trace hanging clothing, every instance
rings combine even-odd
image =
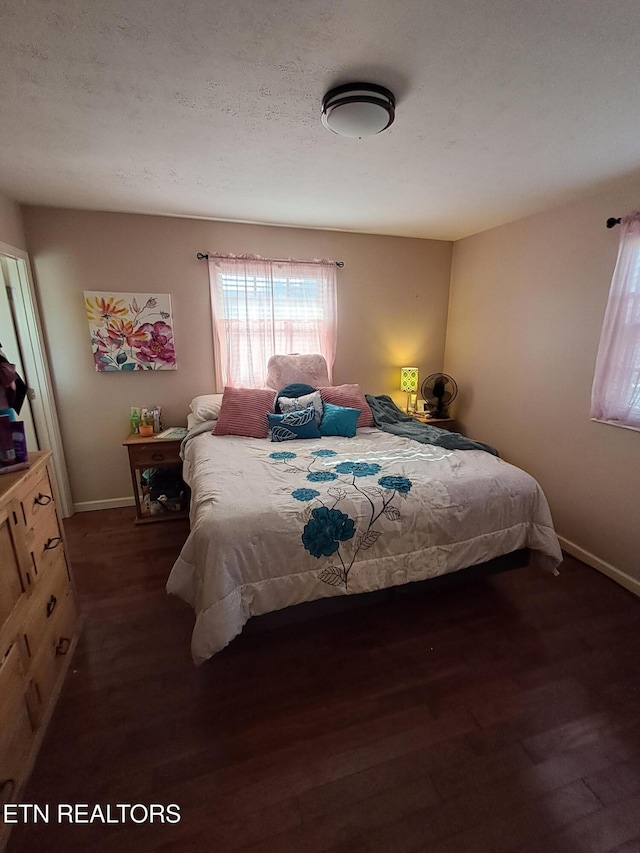
[[[18,414],[27,395],[27,386],[17,372],[15,364],[10,363],[4,354],[0,350],[0,409],[12,408]]]

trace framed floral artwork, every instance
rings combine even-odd
[[[96,371],[175,370],[177,366],[174,339],[170,294],[126,293],[84,291],[84,297]]]

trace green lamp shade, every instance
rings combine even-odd
[[[418,389],[418,367],[403,367],[401,370],[401,380],[400,389],[405,392],[410,393],[415,393]]]

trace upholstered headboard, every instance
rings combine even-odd
[[[292,354],[288,355],[275,355],[270,358],[268,364],[268,374],[266,382],[268,387],[278,390],[291,383],[303,383],[317,388],[331,385],[325,358],[320,354]]]

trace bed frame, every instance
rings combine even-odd
[[[251,617],[243,629],[243,634],[273,630],[278,628],[353,610],[387,601],[399,596],[428,594],[449,586],[491,576],[527,566],[531,552],[527,547],[498,557],[483,563],[432,578],[358,594],[323,598],[290,606],[277,611]]]

